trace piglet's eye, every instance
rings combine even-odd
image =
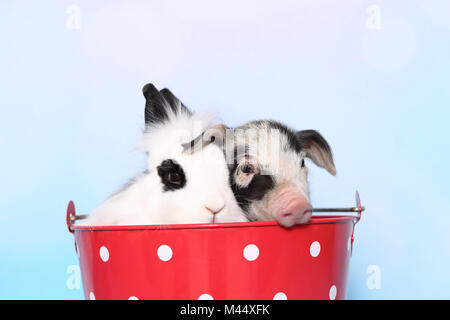
[[[250,174],[255,172],[254,166],[253,166],[249,164],[245,164],[245,165],[241,167],[241,170],[243,173]]]
[[[303,159],[302,158],[301,167],[305,167],[305,160]]]

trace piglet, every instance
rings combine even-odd
[[[287,227],[308,222],[312,215],[308,181],[307,179],[308,173],[305,164],[305,158],[311,159],[316,165],[325,169],[332,175],[337,175],[330,146],[320,133],[314,130],[297,131],[279,122],[268,120],[248,122],[237,128],[225,139],[226,152],[230,173],[230,184],[239,205],[247,215],[249,221],[268,220],[277,220],[281,226]]]

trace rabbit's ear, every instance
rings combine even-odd
[[[172,93],[169,89],[165,88],[161,90],[160,91],[160,92],[168,103],[172,109],[175,113],[181,110],[191,115],[193,113]]]
[[[163,122],[168,119],[167,109],[168,105],[166,105],[165,99],[152,83],[148,83],[143,88],[143,94],[146,100],[145,107],[145,123],[148,124],[154,123]]]
[[[143,87],[143,94],[146,100],[145,109],[145,121],[146,125],[151,124],[164,122],[169,119],[169,113],[176,114],[183,111],[191,115],[191,112],[171,93],[168,89],[164,89],[160,92],[153,84],[149,83]]]

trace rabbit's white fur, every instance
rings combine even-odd
[[[147,170],[136,177],[122,190],[112,196],[90,213],[82,225],[139,225],[193,223],[239,222],[247,220],[245,215],[237,203],[229,185],[229,173],[222,149],[213,143],[199,151],[192,154],[183,152],[182,144],[189,142],[206,130],[213,123],[213,117],[209,114],[192,114],[177,100],[177,110],[173,111],[167,106],[167,118],[164,122],[148,123],[139,146],[140,150],[147,153]],[[182,168],[186,177],[186,185],[181,189],[170,191],[163,191],[164,186],[156,168],[166,159],[175,160]],[[210,212],[221,210],[215,214]]]

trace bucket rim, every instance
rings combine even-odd
[[[147,225],[119,225],[97,226],[91,226],[71,224],[70,228],[73,231],[124,231],[153,230],[157,231],[174,230],[205,229],[232,229],[256,227],[277,228],[289,230],[300,228],[303,228],[309,225],[322,224],[329,224],[350,222],[354,223],[357,218],[356,216],[345,215],[333,216],[328,215],[326,216],[313,216],[310,221],[304,224],[297,224],[290,228],[285,228],[279,225],[277,221],[264,221],[242,222],[212,223],[180,224],[169,224]]]

